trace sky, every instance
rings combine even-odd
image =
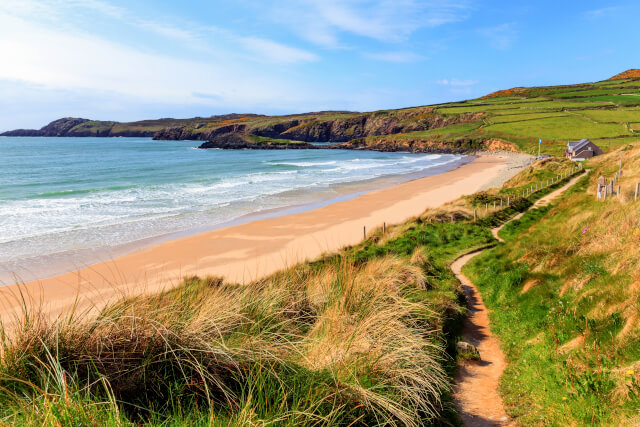
[[[233,0],[0,0],[0,131],[18,128],[38,128],[57,118],[70,116],[101,120],[129,121],[154,118],[206,116],[228,113],[282,114],[326,110],[368,111],[464,100],[509,87],[579,83],[602,80],[630,68],[640,68],[639,1],[604,1],[403,0]]]

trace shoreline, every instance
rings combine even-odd
[[[442,174],[460,167],[473,161],[476,157],[472,155],[464,155],[455,160],[434,166],[421,171],[402,174],[385,175],[360,181],[340,183],[326,190],[311,194],[316,197],[312,200],[302,200],[281,206],[247,213],[218,222],[214,222],[174,231],[166,232],[110,246],[90,247],[74,249],[0,262],[0,287],[46,279],[106,262],[145,248],[167,241],[195,235],[260,220],[292,215],[320,208],[335,203],[349,200],[370,192],[385,189],[421,178]],[[289,190],[274,196],[278,196],[300,190]]]
[[[379,189],[342,201],[294,214],[259,220],[165,241],[89,267],[48,278],[0,288],[3,303],[0,315],[3,319],[21,310],[24,303],[29,307],[39,307],[46,314],[57,315],[72,307],[98,308],[114,298],[146,292],[155,292],[175,286],[186,276],[197,275],[203,277],[209,275],[222,276],[228,281],[246,283],[302,261],[312,259],[324,253],[361,241],[364,227],[369,231],[381,225],[398,223],[460,197],[506,181],[524,166],[522,154],[508,156],[504,154],[479,155],[471,162],[444,173],[406,182],[384,189]]]

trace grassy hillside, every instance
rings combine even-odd
[[[86,121],[64,129],[64,135],[81,136],[155,135],[161,139],[196,139],[207,140],[220,132],[245,132],[249,135],[279,139],[344,142],[351,141],[350,146],[380,150],[445,151],[449,150],[506,149],[537,153],[539,137],[543,139],[542,151],[548,154],[562,154],[568,140],[590,139],[608,152],[637,139],[640,128],[640,75],[637,70],[629,70],[608,80],[595,83],[542,87],[520,87],[496,92],[481,98],[462,102],[364,113],[342,112],[321,112],[282,116],[240,115],[213,116],[208,118],[150,120],[128,123]],[[60,126],[53,126],[48,132],[54,134]]]
[[[509,365],[502,380],[502,390],[510,413],[523,425],[638,425],[640,421],[640,305],[640,200],[634,202],[636,182],[640,182],[640,149],[634,144],[588,162],[593,172],[553,206],[533,211],[501,230],[506,242],[476,258],[467,268],[468,275],[477,283],[490,310],[494,333],[498,335],[506,352]],[[624,171],[618,181],[621,191],[604,201],[596,200],[596,178],[602,175],[611,180],[618,170],[622,155]]]
[[[478,120],[461,126],[457,125],[422,132],[366,138],[365,143],[370,145],[401,140],[421,141],[427,140],[446,144],[455,139],[466,139],[485,141],[496,140],[511,144],[519,150],[537,155],[538,139],[543,139],[542,153],[557,155],[562,153],[568,140],[589,138],[608,152],[638,139],[637,133],[640,129],[640,77],[635,73],[629,72],[622,75],[632,77],[593,83],[563,86],[516,88],[496,92],[479,99],[433,106],[435,111],[446,116],[454,116],[467,113],[480,113]]]
[[[483,211],[473,220],[480,200],[504,197],[497,189],[457,201],[396,226],[374,230],[364,242],[243,286],[212,278],[188,278],[180,287],[164,293],[122,300],[104,309],[98,316],[80,312],[53,322],[33,311],[10,334],[1,334],[0,383],[0,421],[16,425],[286,425],[310,425],[393,424],[397,425],[456,424],[456,418],[449,394],[455,362],[455,343],[465,311],[461,287],[448,266],[460,254],[496,243],[489,229],[530,206],[532,200],[551,190],[552,186],[527,198],[512,196],[509,208]],[[549,161],[537,167],[538,173],[554,175],[573,166],[560,161]],[[526,176],[513,184],[506,192],[532,185]]]

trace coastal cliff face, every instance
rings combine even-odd
[[[262,122],[243,124],[236,124],[211,128],[206,130],[185,126],[163,129],[157,132],[153,137],[157,140],[197,140],[210,141],[220,135],[228,133],[249,134],[261,137],[284,139],[307,142],[346,142],[363,137],[404,133],[426,130],[443,127],[454,124],[470,122],[478,119],[479,114],[466,114],[448,117],[437,114],[430,108],[418,108],[416,109],[390,112],[386,111],[361,114],[343,114],[336,118],[322,116],[316,117],[305,117],[288,120],[269,120]]]

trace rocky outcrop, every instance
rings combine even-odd
[[[284,143],[276,141],[262,141],[258,142],[248,139],[244,133],[238,132],[229,132],[213,136],[209,141],[208,141],[200,145],[199,148],[204,149],[214,148],[225,149],[258,149],[262,150],[291,149],[311,149],[318,148],[309,143],[299,142]]]

